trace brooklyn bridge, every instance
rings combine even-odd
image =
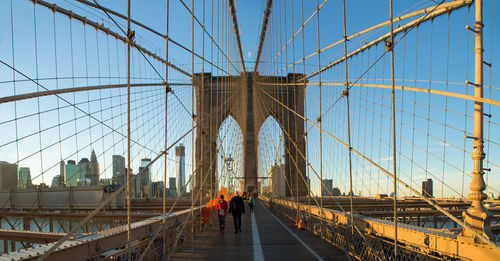
[[[339,0],[274,0],[250,1],[218,0],[109,1],[101,0],[3,0],[0,5],[0,260],[491,260],[500,260],[500,121],[495,120],[500,107],[500,77],[496,64],[500,55],[494,48],[500,39],[500,4],[492,0],[351,1]],[[241,194],[245,208],[240,229],[233,230],[233,213],[228,214],[225,231],[219,228],[219,198],[237,199]]]

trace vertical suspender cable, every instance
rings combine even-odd
[[[294,85],[293,86],[293,102],[296,106],[297,102],[297,93],[298,93],[297,89],[295,72],[296,72],[295,64],[293,64],[292,68],[293,68],[292,72],[294,73],[293,80]],[[299,139],[302,139],[302,137],[298,137],[298,132],[296,126],[298,117],[294,114],[293,117],[294,129],[296,129],[295,134],[295,142],[298,142]],[[293,0],[291,2],[291,26],[292,32],[293,34],[294,27],[293,18],[294,20],[293,11]],[[295,38],[293,38],[292,43],[292,62],[296,61],[295,60]],[[299,197],[299,174],[299,170],[297,170],[296,180],[297,198]],[[304,173],[300,172],[302,179],[306,178],[306,182],[303,183],[307,185],[307,177],[305,177],[306,173]],[[297,160],[299,157],[298,148],[296,148],[295,153],[295,159]],[[299,210],[299,204],[297,199],[297,207]],[[301,191],[301,196],[303,196],[302,189]],[[288,66],[288,60],[286,63],[287,63]],[[287,57],[287,52],[286,55]]]
[[[306,172],[308,184],[307,183],[308,195],[307,194],[309,210],[308,208],[308,220],[311,220],[311,198],[310,179],[309,169],[310,170],[309,164],[305,164],[307,169]],[[305,66],[305,61],[304,34],[304,30],[301,30],[302,38],[302,70],[304,74],[306,73]],[[306,131],[304,139],[304,141],[306,145],[306,151],[308,151],[308,139],[307,135],[308,127],[308,123],[309,122],[305,121],[305,127]],[[303,4],[303,0],[301,0],[301,27],[304,27]],[[307,117],[307,101],[305,97],[304,100],[304,116]],[[306,92],[306,86],[307,86],[305,81],[303,81],[304,89],[304,96],[307,97]],[[306,162],[308,163],[309,161],[309,153],[306,153]]]
[[[465,94],[468,95],[469,83],[468,85],[469,73],[469,55],[466,55],[466,66],[465,71],[466,79],[465,90]],[[466,98],[465,102],[464,111],[464,136],[467,136],[467,130],[468,108],[468,101]],[[462,152],[463,150],[463,157],[462,172],[465,173],[466,162],[465,157],[466,159],[466,143],[467,145],[466,139],[464,139]],[[462,198],[465,198],[464,197],[465,175],[462,175],[461,194]],[[467,35],[466,52],[464,53],[468,53],[469,49],[469,30],[467,30]],[[470,24],[470,11],[471,5],[468,6],[468,11],[467,24]]]
[[[131,196],[131,186],[130,181],[131,169],[130,162],[131,164],[130,151],[130,137],[131,133],[130,118],[130,51],[131,43],[130,43],[132,35],[130,25],[130,4],[131,0],[128,0],[127,19],[127,238],[128,260],[132,260],[131,249]]]
[[[445,173],[446,155],[447,135],[447,131],[448,121],[447,123],[448,115],[448,97],[446,96],[445,95],[444,116],[443,140],[443,149],[442,172],[442,181],[441,185],[442,189],[441,194],[441,198],[444,198],[444,187]],[[446,71],[445,90],[448,91],[449,79],[449,63],[450,31],[450,19],[451,15],[452,14],[448,13],[447,30],[447,41],[446,64]]]
[[[38,130],[40,157],[40,171],[42,179],[42,183],[44,183],[44,178],[42,149],[42,140],[41,129],[40,108],[40,99],[38,96],[37,101]],[[38,56],[37,35],[37,26],[36,11],[36,7],[34,4],[33,9],[34,33],[35,56],[35,71],[36,79],[37,83],[39,79],[38,66]],[[40,85],[37,84],[37,91],[40,91]]]
[[[346,98],[347,122],[347,127],[348,143],[349,149],[348,147],[349,173],[349,181],[350,187],[349,191],[350,207],[350,215],[351,223],[350,221],[351,230],[351,234],[354,235],[353,210],[353,199],[352,176],[352,161],[350,127],[350,117],[349,94],[348,68],[347,61],[347,45],[346,22],[346,17],[345,0],[343,0],[343,14],[344,46],[344,54],[345,76],[345,89],[344,94]]]
[[[430,92],[427,95],[428,99],[427,108],[427,119],[426,140],[426,148],[425,150],[426,154],[425,167],[425,180],[427,180],[429,172],[429,140],[430,126],[431,122],[430,120],[431,116],[430,112],[431,108],[431,99]],[[433,26],[434,22],[435,21],[431,20],[430,29],[430,38],[429,59],[429,70],[428,89],[430,90],[432,85],[431,76],[432,78],[432,62],[433,52],[432,48],[433,40]]]
[[[490,50],[489,71],[489,97],[491,100],[492,96],[492,71],[493,57],[492,53],[493,49],[493,16],[494,18],[493,11],[493,0],[492,0],[490,10],[491,8],[491,12],[490,37]],[[491,104],[488,104],[488,116],[489,114],[488,121],[487,136],[487,140],[490,141],[490,137],[491,117]],[[489,170],[490,160],[490,146],[491,142],[488,142],[486,154],[486,161],[487,167]],[[488,176],[486,176],[486,185],[487,189],[489,188],[488,183]],[[486,192],[487,192],[488,195],[488,189]]]
[[[205,33],[205,27],[204,23],[205,15],[205,0],[203,0],[202,5],[203,3],[202,12],[202,23],[201,27],[202,31],[202,59],[201,63],[202,69],[201,67],[202,77],[202,89],[206,88],[205,87],[204,68],[204,63],[205,59],[204,55],[205,51],[205,45],[204,41]],[[210,145],[209,149],[210,153],[209,154],[210,159],[209,157],[211,163],[209,172],[210,178],[210,182],[212,182],[212,171],[213,159],[212,142],[209,138]],[[203,190],[202,191],[199,195],[200,216],[201,218],[202,202],[203,197],[205,192],[207,191]],[[210,113],[209,118],[209,136],[210,138],[211,132],[211,128],[212,118]],[[210,95],[209,106],[213,105],[212,104],[212,95]],[[211,185],[206,187],[209,191],[210,194],[211,192]],[[193,17],[194,15],[194,6],[193,8]]]
[[[205,59],[205,40],[204,42],[205,34],[205,0],[203,0],[202,3],[203,4],[202,11],[202,59],[201,63],[202,69],[201,67],[202,77],[202,88],[206,87],[204,83],[205,81],[204,77],[205,73],[204,69]],[[212,188],[213,176],[211,172],[210,174],[210,187],[208,187],[209,191],[210,198],[212,194]],[[209,136],[212,132],[212,116],[210,113],[209,124]],[[211,151],[209,155],[210,157],[211,162],[213,158],[212,144],[212,141],[210,141],[210,151]],[[204,195],[202,193],[200,196],[200,207],[201,205],[202,199]],[[212,95],[210,95],[210,101],[209,106],[213,105],[212,104]],[[193,11],[194,13],[194,8]]]
[[[415,62],[414,83],[414,87],[417,87],[418,64],[418,45],[419,27],[417,27],[415,31],[416,36],[415,39]],[[417,94],[413,92],[413,99],[412,106],[413,104],[412,117],[412,133],[411,144],[415,144],[415,133],[416,127],[415,129],[416,119],[416,100]],[[413,185],[413,168],[415,164],[414,159],[414,150],[415,146],[411,146],[411,154],[410,159],[411,157],[410,174],[410,185]],[[420,215],[417,222],[417,226],[420,226]]]
[[[15,62],[15,54],[14,33],[14,28],[13,7],[13,0],[11,0],[10,7],[11,32],[12,60],[12,66],[14,69],[16,65]],[[17,103],[18,102],[14,101],[14,105],[15,121],[14,121],[16,133],[16,140],[19,140],[18,126],[17,111]],[[13,84],[13,93],[15,96],[17,92],[16,89],[16,74],[15,70],[12,70]],[[19,142],[16,142],[16,163],[19,164]]]
[[[167,238],[168,234],[166,230],[166,223],[167,219],[166,214],[166,194],[167,172],[167,159],[168,155],[167,150],[168,145],[167,141],[168,141],[167,137],[168,131],[168,100],[169,86],[167,85],[168,81],[168,67],[169,66],[165,65],[165,113],[164,146],[165,150],[164,159],[164,170],[163,181],[164,179],[162,198],[163,196],[163,210],[162,208],[163,224],[164,228],[163,229],[164,236],[163,237],[163,255],[167,254]],[[168,64],[169,54],[168,49],[169,41],[169,0],[166,0],[166,31],[165,40],[166,56],[165,60]]]
[[[56,19],[55,12],[53,12],[53,19],[54,41],[54,51],[55,73],[55,81],[56,89],[59,89],[58,82],[59,82],[58,75],[57,51],[57,46]],[[61,131],[61,126],[60,105],[60,99],[57,99],[57,103],[58,125],[58,129],[59,147],[60,161],[63,161],[62,152]],[[61,185],[64,184],[64,168],[60,173]]]
[[[323,160],[322,153],[322,118],[321,120],[322,112],[322,97],[321,86],[322,88],[321,79],[321,71],[318,75],[319,86],[318,84],[319,92],[319,117],[318,117],[320,133],[319,134],[319,139],[320,145],[319,143],[320,165],[320,191],[325,186],[323,183],[323,169],[322,158]],[[319,5],[318,0],[316,0],[316,8],[317,12],[316,16],[317,24],[317,38],[318,60],[318,71],[322,70],[321,69],[320,35],[319,18]],[[323,201],[323,197],[320,192],[320,202],[321,213],[320,217],[321,221],[321,237],[323,237],[324,229],[324,222]]]
[[[191,184],[191,221],[191,248],[193,252],[194,250],[194,195],[194,191],[195,187],[193,181]],[[191,37],[191,67],[193,78],[194,76],[194,0],[192,0],[192,8],[193,12],[192,19],[192,23],[191,30],[192,28]],[[194,95],[194,86],[192,86],[192,128],[194,128],[194,119],[195,115],[194,108],[194,104],[195,100]],[[192,165],[194,168],[194,134],[192,134]],[[197,177],[196,173],[192,170],[192,175],[195,175],[195,181],[200,184],[196,184],[199,188],[201,185],[201,177]],[[200,173],[202,173],[203,167],[201,167]],[[203,127],[201,126],[200,130]],[[199,117],[200,115],[196,116]]]
[[[397,198],[397,184],[396,161],[396,147],[395,112],[395,91],[394,68],[394,52],[393,45],[394,41],[393,20],[393,1],[389,0],[390,10],[390,28],[391,34],[390,39],[387,45],[391,53],[391,83],[392,87],[391,96],[392,123],[392,142],[393,146],[392,150],[393,158],[393,184],[394,196],[393,200],[394,226],[394,260],[397,260]]]

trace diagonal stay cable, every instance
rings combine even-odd
[[[179,102],[185,111],[190,115],[192,115],[184,104],[173,91],[169,88],[167,83],[163,76],[163,75],[160,74],[156,68],[149,60],[146,56],[143,51],[137,48],[137,49],[146,61],[160,78],[164,83],[166,88],[168,88],[168,90]],[[103,9],[97,2],[97,0],[93,0],[96,5],[102,10],[103,10],[110,20],[121,30],[123,34],[127,35],[127,37],[129,37],[127,33],[124,30],[111,16],[108,12]],[[134,39],[130,39],[132,40],[129,40],[130,44],[134,46],[136,44],[135,43]]]
[[[319,180],[320,178],[322,187],[326,188],[328,193],[331,195],[333,194],[330,189],[326,186],[320,176],[309,161],[307,159],[300,150],[297,145],[290,136],[286,129],[282,124],[278,122],[283,132],[287,137],[290,142],[295,146],[295,148],[306,162]],[[378,260],[382,260],[368,240],[365,237],[359,228],[355,224],[351,218],[352,226],[359,234],[370,249],[372,253]],[[337,200],[333,198],[345,216],[347,217],[348,215],[347,213]],[[270,109],[265,106],[263,102],[262,103],[267,111],[276,118],[276,116]],[[302,180],[307,184],[303,173],[299,170]],[[298,168],[296,161],[293,156],[291,158],[292,160],[297,168]],[[314,198],[317,205],[319,205],[318,199]],[[289,149],[285,148],[288,154],[290,154]],[[260,88],[262,92],[266,92]],[[324,208],[321,208],[322,213]]]
[[[396,177],[396,181],[404,186],[413,192],[423,200],[425,201],[461,226],[467,229],[487,244],[500,251],[500,247],[495,244],[474,229],[470,226],[461,221],[453,215],[444,209],[436,202],[430,198],[426,197],[411,186],[402,180]],[[318,129],[326,134],[344,146],[348,148],[350,147],[347,144],[332,134],[325,130],[320,128],[314,123],[310,120],[304,116],[291,109],[287,106],[270,95],[265,92],[263,93],[285,108],[302,119],[309,122]],[[394,175],[377,164],[360,152],[355,149],[351,147],[350,149],[357,154],[362,158],[366,160],[385,174],[394,179]]]
[[[344,39],[342,39],[329,45],[298,60],[292,63],[287,65],[279,70],[273,73],[273,76],[297,64],[307,60],[312,57],[327,50],[344,42]],[[347,41],[357,37],[385,26],[389,25],[390,21],[387,21],[363,30],[356,33],[347,37]],[[396,18],[394,18],[394,22],[402,21],[403,20],[419,15],[429,12],[434,7],[425,8]],[[456,0],[442,5],[439,9],[454,8],[458,5],[467,5],[472,2],[469,0],[464,0],[460,1]],[[407,9],[410,10],[411,8]]]
[[[377,59],[352,83],[347,82],[346,89],[337,99],[319,118],[323,118],[343,97],[348,95],[349,90],[359,82],[365,74],[366,75],[390,50],[386,49],[381,56]],[[419,25],[426,20],[427,16],[433,13],[439,6],[445,2],[445,0],[441,0],[441,1],[438,5],[434,6],[432,10],[424,15],[424,16],[415,20],[413,25],[408,28],[405,32],[396,42],[392,44],[391,49],[392,49],[410,32]],[[314,73],[299,80],[303,81],[326,70],[343,61],[349,58],[348,56],[344,56],[344,57],[333,63],[322,68],[321,70]],[[384,36],[384,39],[388,37]],[[393,32],[396,34],[396,31]]]
[[[115,129],[104,122],[98,119],[88,112],[85,111],[69,101],[57,94],[55,94],[55,96],[76,109],[99,123],[100,123],[108,128],[114,132],[124,137],[126,137],[127,136]],[[47,91],[51,91],[43,85],[34,80],[22,72],[8,64],[2,60],[0,60],[0,63],[8,67],[12,70],[26,78],[38,86],[46,90]],[[133,143],[139,146],[148,150],[149,150],[147,147],[134,140],[131,140]]]

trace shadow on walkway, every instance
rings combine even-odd
[[[273,216],[261,202],[257,201],[254,211],[260,241],[263,254],[265,260],[348,260],[343,251],[333,247],[308,231],[303,230],[299,230],[287,221],[281,219],[281,223]],[[246,207],[247,211],[242,217],[242,232],[235,235],[233,221],[230,213],[226,219],[226,229],[225,233],[220,232],[217,224],[210,225],[207,230],[196,235],[194,241],[186,240],[183,246],[172,256],[172,260],[229,260],[233,261],[254,260],[254,250],[253,235],[258,233],[252,230],[251,219],[251,214]]]

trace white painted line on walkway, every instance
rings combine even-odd
[[[255,216],[255,215],[252,211],[251,216],[252,229],[253,247],[253,251],[254,261],[264,261],[264,257],[260,240],[260,238],[256,221]]]
[[[312,249],[303,241],[294,233],[280,220],[272,213],[269,211],[263,203],[259,201],[259,203],[261,203],[263,207],[267,212],[269,214],[277,221],[293,236],[313,255],[316,259],[320,261],[324,261],[322,257],[321,257]]]

